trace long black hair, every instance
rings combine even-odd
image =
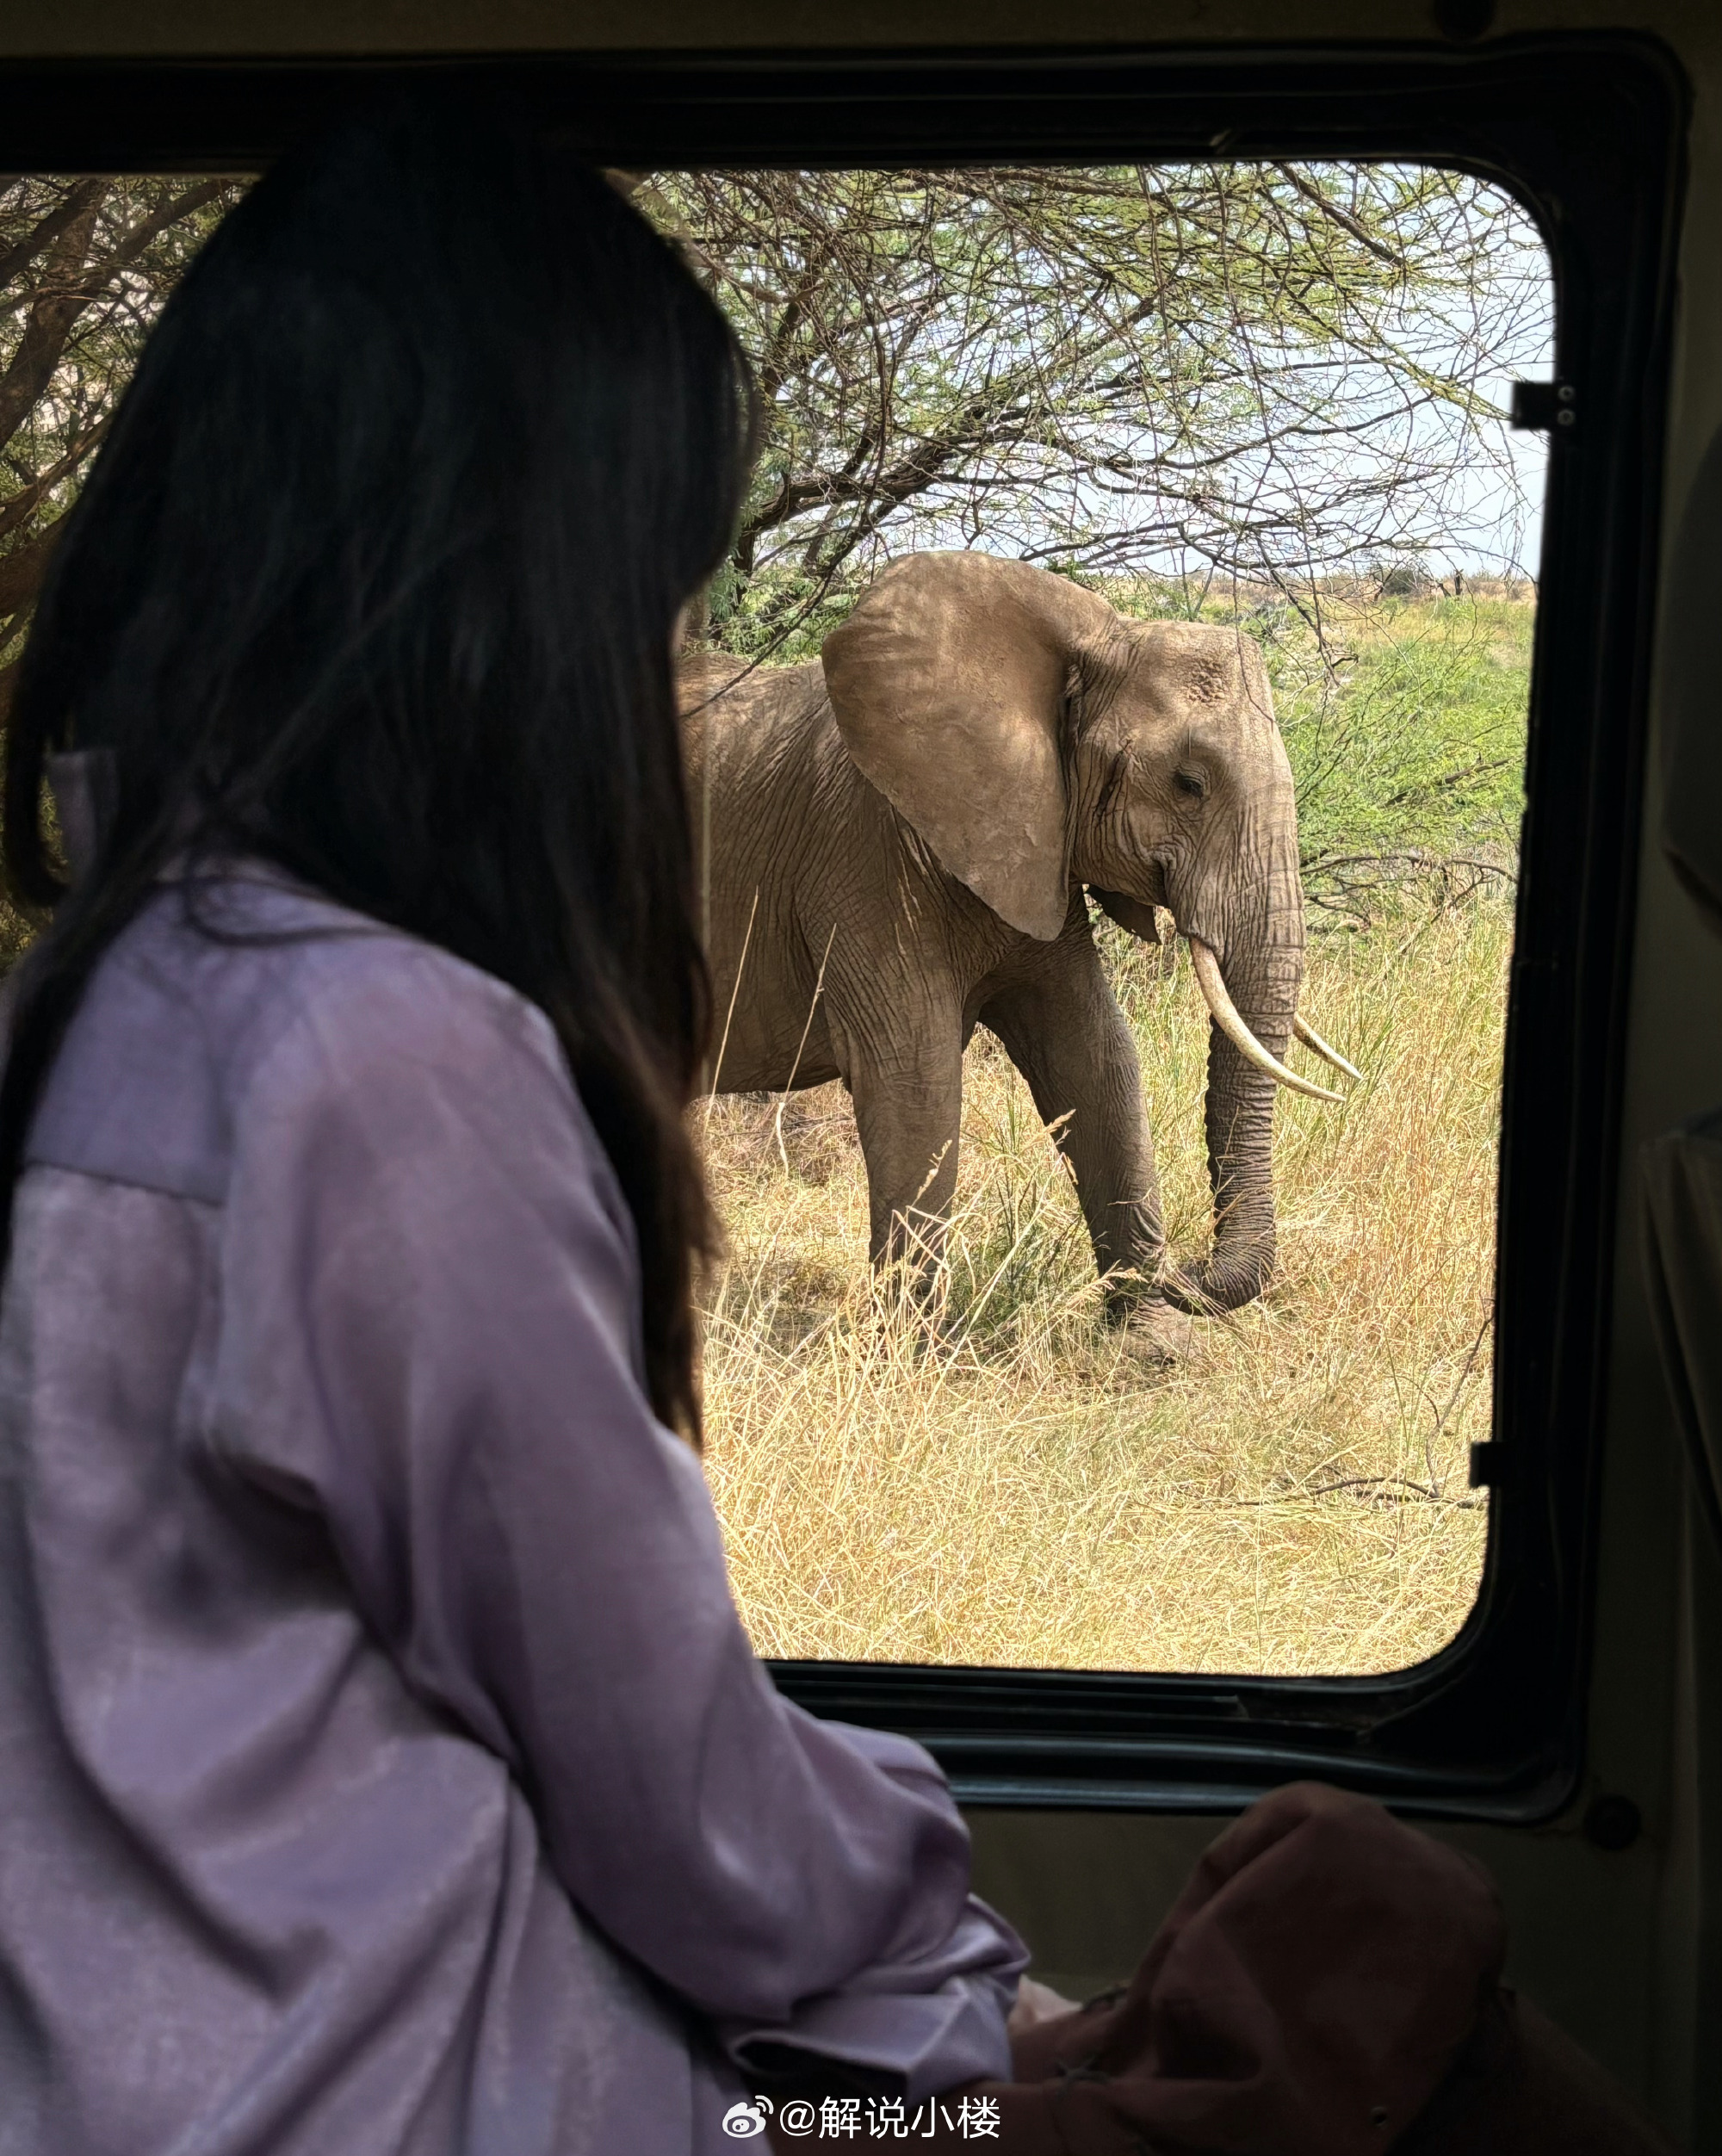
[[[642,1272],[647,1381],[660,1416],[698,1436],[693,1279],[712,1234],[703,1184],[683,1118],[708,1038],[710,996],[697,929],[689,821],[675,719],[672,644],[678,612],[719,562],[732,532],[752,451],[753,402],[746,364],[722,314],[673,251],[603,177],[538,131],[441,96],[400,98],[282,158],[219,228],[163,313],[55,556],[21,668],[7,740],[3,845],[13,892],[55,919],[23,974],[0,1100],[0,1233],[6,1234],[28,1127],[52,1061],[94,967],[172,858],[242,850],[269,858],[344,904],[446,948],[511,984],[547,1012],[632,1210]],[[92,869],[65,891],[41,823],[45,760],[63,747],[107,751],[112,807]]]

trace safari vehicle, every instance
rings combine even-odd
[[[1494,1356],[1465,1444],[1478,1570],[1459,1617],[1391,1667],[1324,1648],[1301,1663],[1233,1641],[1187,1664],[1012,1648],[919,1653],[765,1627],[779,1683],[813,1710],[910,1732],[949,1769],[973,1826],[978,1886],[1034,1942],[1037,1975],[1082,1996],[1125,1973],[1197,1854],[1227,1817],[1274,1784],[1313,1776],[1372,1794],[1484,1860],[1503,1889],[1513,1934],[1511,1975],[1693,2150],[1722,2148],[1722,1521],[1701,1360],[1722,1351],[1722,1261],[1705,1274],[1700,1222],[1647,1258],[1646,1143],[1722,1100],[1722,944],[1705,918],[1722,848],[1722,765],[1712,657],[1722,585],[1722,317],[1714,263],[1722,244],[1722,17],[1700,0],[1081,0],[788,7],[771,0],[641,0],[625,11],[522,0],[349,0],[340,6],[6,3],[0,11],[9,172],[243,177],[354,90],[397,71],[486,73],[622,174],[1212,167],[1439,170],[1495,191],[1545,250],[1552,342],[1545,365],[1515,392],[1520,431],[1546,443],[1524,784],[1499,1101],[1498,1239],[1487,1272]],[[951,1490],[932,1478],[920,1500],[935,1529]],[[1242,1571],[1208,1581],[1210,1602],[1247,1590]],[[761,1125],[784,1151],[781,1102]]]

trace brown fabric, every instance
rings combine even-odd
[[[1495,1890],[1480,1868],[1359,1796],[1304,1783],[1273,1793],[1236,1822],[1206,1851],[1119,2001],[1023,2031],[1014,2058],[1018,2079],[1053,2079],[1072,2156],[1099,2140],[1103,2116],[1159,2148],[1275,2156],[1378,2156],[1422,2110],[1465,2046],[1499,1972],[1505,1931]]]
[[[1622,2090],[1531,2005],[1499,1987],[1490,1991],[1476,2029],[1438,2090],[1406,2132],[1389,2142],[1387,2125],[1377,2130],[1375,2147],[1391,2156],[1676,2156],[1673,2144],[1638,2113]],[[1293,2144],[1273,2139],[1174,2141],[1139,2133],[1126,2099],[1127,2074],[1113,2084],[1079,2078],[1058,2078],[1012,2085],[979,2084],[971,2093],[990,2093],[999,2106],[1000,2156],[1174,2156],[1177,2150],[1224,2148],[1259,2155]],[[1080,2017],[1090,2035],[1118,2009],[1115,2004]],[[959,2139],[945,2135],[926,2145],[945,2156],[954,2156]]]
[[[999,2156],[1671,2156],[1670,2147],[1577,2048],[1498,1983],[1505,1929],[1495,1889],[1482,1868],[1360,1797],[1305,1783],[1276,1791],[1241,1818],[1205,1854],[1128,1986],[1070,2012],[1013,2026],[1013,2082],[971,2084],[945,2099],[950,2122],[914,2145],[943,2156],[975,2146],[957,2120],[959,2097],[985,2097],[997,2106]],[[785,2151],[809,2144],[774,2134],[771,2146]]]
[[[1428,2103],[1465,2046],[1498,1975],[1505,1931],[1494,1888],[1477,1866],[1400,1824],[1367,1799],[1303,1783],[1276,1791],[1239,1819],[1206,1851],[1126,1988],[1073,2013],[1031,2024],[1013,2035],[1014,2083],[971,2088],[998,2101],[1004,2156],[1381,2156]],[[963,2140],[955,2129],[923,2145],[955,2151]]]

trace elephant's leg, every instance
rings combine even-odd
[[[962,1022],[955,1009],[919,1026],[909,1038],[856,1040],[851,1027],[847,1075],[869,1180],[871,1258],[876,1267],[907,1257],[925,1269],[939,1254],[956,1181],[961,1115]]]
[[[980,1013],[1029,1085],[1037,1107],[1073,1172],[1099,1273],[1107,1284],[1107,1314],[1144,1335],[1144,1346],[1175,1354],[1187,1337],[1187,1323],[1178,1318],[1154,1286],[1164,1261],[1165,1240],[1157,1178],[1134,1039],[1106,979],[1086,923],[1069,928],[1028,975],[995,994]]]

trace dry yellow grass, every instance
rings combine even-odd
[[[1368,1075],[1342,1109],[1281,1094],[1276,1132],[1282,1273],[1265,1302],[1198,1329],[1197,1354],[1169,1374],[1143,1367],[1099,1320],[1090,1257],[1074,1195],[1022,1085],[990,1037],[979,1033],[968,1057],[961,1182],[945,1316],[936,1331],[909,1304],[883,1310],[867,1276],[865,1182],[846,1095],[836,1087],[771,1101],[722,1099],[698,1111],[731,1255],[711,1298],[706,1348],[707,1459],[740,1605],[759,1650],[770,1655],[1039,1666],[1293,1673],[1380,1671],[1420,1661],[1453,1637],[1475,1596],[1487,1515],[1465,1486],[1466,1445],[1488,1428],[1496,1138],[1508,911],[1486,901],[1396,932],[1322,940],[1313,951],[1304,1010]],[[1154,954],[1107,932],[1116,980],[1140,1038],[1174,1248],[1191,1255],[1207,1233],[1199,1113],[1207,1021],[1186,968],[1159,981]]]

